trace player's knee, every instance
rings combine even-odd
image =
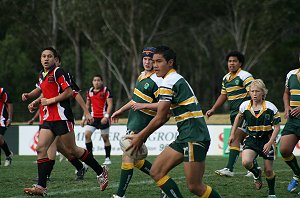
[[[253,167],[253,159],[252,161],[247,159],[243,159],[242,161],[242,165],[247,169],[249,169]]]
[[[37,145],[36,150],[37,153],[40,154],[46,154],[47,152],[47,150],[45,146]]]
[[[272,177],[273,175],[273,171],[274,170],[265,168],[264,170],[266,177]]]
[[[280,147],[280,152],[283,158],[284,157],[288,157],[292,154],[291,150],[285,147]]]

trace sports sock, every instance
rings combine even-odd
[[[93,154],[93,143],[91,142],[87,143],[86,144],[86,148],[88,151],[88,152]]]
[[[4,143],[0,146],[3,150],[4,151],[6,156],[8,157],[11,153],[6,142],[4,140]]]
[[[296,157],[295,157],[293,153],[290,157],[284,158],[283,158],[284,160],[293,171],[295,175],[299,178],[300,178],[300,169],[298,165]]]
[[[209,186],[207,184],[207,186],[206,190],[204,194],[199,197],[201,198],[221,198],[221,195],[215,190]]]
[[[80,161],[81,160],[84,162],[94,170],[98,176],[102,174],[103,170],[103,169],[99,164],[94,158],[92,154],[93,153],[90,153],[86,150],[84,150],[84,154],[80,157]]]
[[[120,178],[119,185],[117,193],[118,196],[122,197],[124,196],[131,179],[133,174],[133,170],[134,166],[133,163],[122,163],[121,169],[121,173]]]
[[[47,177],[47,173],[49,172],[50,165],[49,158],[42,158],[44,159],[39,159],[37,160],[38,170],[38,185],[42,186],[42,187],[46,188]]]
[[[253,161],[253,166],[256,168],[258,168],[258,165],[256,157]]]
[[[141,160],[137,161],[134,165],[136,168],[140,169],[140,170],[148,175],[150,175],[150,170],[152,166],[152,164],[147,160]]]
[[[55,160],[49,160],[49,168],[47,173],[47,177],[50,178],[51,173],[55,164]]]
[[[240,152],[240,148],[236,147],[230,147],[230,149],[228,161],[226,168],[227,168],[231,171],[233,171],[234,167],[235,164],[239,156]]]
[[[158,181],[156,182],[157,186],[161,188],[167,196],[171,198],[174,197],[179,198],[183,198],[182,194],[181,194],[177,185],[174,181],[173,179],[166,175]]]
[[[73,159],[68,159],[68,160],[76,169],[78,171],[82,170],[83,166],[82,162],[78,159],[76,158],[71,158]]]
[[[275,195],[275,177],[277,176],[273,173],[274,174],[270,177],[266,177],[266,180],[268,185],[269,191],[269,195]]]
[[[110,158],[111,149],[111,145],[107,146],[104,147],[106,155],[106,158]]]
[[[255,164],[252,164],[252,168],[248,169],[249,171],[253,173],[256,178],[259,177],[260,172],[258,168],[253,165]]]

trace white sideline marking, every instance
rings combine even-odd
[[[59,195],[68,194],[76,192],[96,190],[100,191],[99,186],[95,187],[82,188],[78,188],[70,190],[66,190],[52,191],[46,194],[49,195]],[[154,183],[154,181],[149,179],[150,180],[145,180],[137,182],[132,182],[128,185],[133,186],[139,186],[145,184],[150,184]],[[185,182],[185,180],[181,180],[185,178],[186,177],[172,177],[175,181],[176,179],[176,183],[181,183]],[[110,183],[109,184],[109,188],[117,188],[119,184],[120,183],[114,182]],[[28,196],[26,195],[22,195],[18,196],[10,197],[11,198],[28,198]],[[246,173],[246,168],[245,171],[241,172],[235,172],[235,175],[245,175]],[[204,177],[211,177],[213,176],[222,177],[215,174],[205,174]],[[285,172],[292,171],[289,169],[285,169],[287,170],[275,170],[275,174],[277,172]],[[279,182],[282,183],[290,183],[288,182]],[[229,176],[228,178],[230,178]]]

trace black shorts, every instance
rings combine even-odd
[[[87,124],[94,127],[97,129],[101,129],[100,130],[106,129],[110,127],[110,125],[109,121],[105,124],[101,124],[101,122],[102,118],[94,118],[94,122],[91,124]]]
[[[5,132],[7,129],[7,127],[0,127],[0,134],[4,136]]]
[[[271,147],[271,148],[268,154],[263,153],[263,148],[265,144],[269,141],[270,137],[266,136],[264,137],[256,138],[252,136],[247,136],[244,141],[243,150],[250,149],[254,151],[261,157],[266,160],[275,160],[276,156],[276,151],[277,153],[275,141],[274,143]]]
[[[42,125],[41,124],[41,129],[47,129],[51,130],[54,135],[57,136],[63,135],[68,133],[69,132],[74,132],[74,122],[65,120],[60,120],[62,121],[44,121]]]

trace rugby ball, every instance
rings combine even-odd
[[[148,154],[148,150],[145,144],[146,143],[143,143],[139,150],[138,150],[134,152],[132,148],[130,150],[126,151],[126,150],[131,144],[131,140],[127,138],[127,135],[123,136],[122,136],[119,142],[120,144],[120,146],[125,155],[126,155],[133,159],[137,160],[141,160],[146,158]]]

